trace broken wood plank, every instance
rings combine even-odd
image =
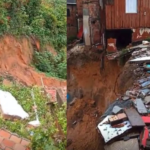
[[[145,124],[142,119],[140,115],[138,113],[134,108],[129,108],[131,109],[125,109],[125,112],[133,128],[134,127],[141,127],[145,126]]]

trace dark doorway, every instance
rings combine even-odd
[[[70,9],[67,8],[67,17],[70,17]]]
[[[120,49],[124,48],[129,45],[132,41],[132,30],[130,29],[121,29],[117,30],[106,30],[106,39],[111,38],[115,38],[117,40],[116,43],[117,48]]]

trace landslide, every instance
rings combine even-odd
[[[44,85],[48,87],[57,87],[66,86],[66,81],[57,79],[55,78],[45,76],[45,74],[43,73],[38,72],[31,64],[32,64],[32,62],[34,51],[34,46],[33,41],[29,38],[23,37],[19,39],[12,37],[14,36],[7,36],[9,35],[0,38],[0,76],[9,80],[12,80],[18,83],[18,82],[24,84],[22,85],[31,86],[36,85],[41,86],[41,76],[43,79]],[[35,44],[39,47],[39,43]]]
[[[68,91],[72,97],[72,98],[76,97],[76,99],[72,105],[68,105],[67,114],[67,150],[103,150],[104,145],[103,140],[101,136],[96,128],[100,120],[100,117],[111,102],[115,100],[118,96],[118,94],[122,94],[127,88],[131,86],[133,82],[135,77],[133,76],[132,72],[135,66],[131,67],[127,62],[125,66],[120,66],[117,61],[108,61],[105,57],[105,67],[103,71],[100,71],[100,62],[91,60],[86,61],[82,59],[75,58],[76,60],[74,63],[68,64],[68,82],[67,80],[68,87]],[[82,89],[82,97],[79,92],[75,92]]]

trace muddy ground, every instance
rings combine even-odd
[[[115,100],[118,96],[118,94],[121,94],[131,86],[136,77],[133,74],[133,70],[135,66],[131,67],[128,63],[124,66],[118,65],[118,61],[108,61],[105,57],[105,67],[103,71],[100,71],[100,61],[86,60],[87,59],[80,60],[77,56],[75,61],[68,61],[68,91],[73,98],[77,97],[76,98],[75,103],[71,106],[68,105],[67,114],[67,123],[68,121],[67,130],[67,150],[103,150],[104,145],[103,140],[101,136],[96,128],[100,120],[100,117],[110,103]]]

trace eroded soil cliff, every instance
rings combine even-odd
[[[124,66],[120,66],[117,61],[108,61],[105,57],[105,67],[103,71],[100,71],[100,61],[86,61],[78,60],[73,64],[68,64],[68,91],[74,101],[73,105],[68,105],[67,114],[67,120],[68,124],[67,129],[67,138],[68,142],[67,150],[103,150],[103,141],[101,137],[96,128],[100,120],[100,117],[109,104],[117,98],[119,94],[123,93],[127,88],[131,86],[134,80],[133,72],[133,67],[129,66],[128,63]],[[76,96],[76,100],[74,99]]]
[[[58,79],[45,76],[45,74],[44,73],[40,73],[31,65],[33,56],[34,49],[33,46],[33,41],[31,41],[31,39],[25,37],[20,39],[19,40],[11,36],[6,36],[0,39],[0,75],[4,78],[6,78],[14,81],[19,82],[25,85],[29,86],[36,85],[40,86],[42,85],[41,80],[41,76],[43,79],[44,85],[50,87],[55,87],[66,86],[66,81],[62,80],[58,80]],[[37,47],[39,47],[38,43],[36,43]]]

